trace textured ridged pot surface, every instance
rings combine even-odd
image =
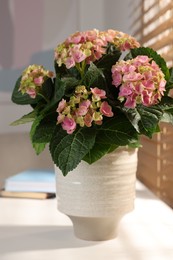
[[[55,166],[57,181],[57,189],[58,209],[63,213],[69,216],[73,223],[74,231],[75,235],[79,238],[87,240],[96,240],[94,241],[113,239],[117,234],[117,227],[119,222],[123,215],[133,210],[134,206],[135,192],[135,186],[137,163],[137,149],[123,149],[121,148],[105,156],[93,164],[89,165],[83,161],[72,171],[65,177],[62,174],[59,169]]]

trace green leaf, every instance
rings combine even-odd
[[[16,82],[15,86],[12,93],[12,97],[11,98],[14,103],[22,105],[31,104],[31,105],[33,104],[37,104],[38,100],[40,100],[40,97],[36,97],[35,99],[31,98],[28,94],[22,94],[19,90],[21,78],[20,76]]]
[[[83,84],[89,87],[93,85],[94,82],[98,81],[98,78],[101,77],[104,79],[104,76],[101,70],[97,68],[97,66],[92,63],[91,63],[83,79]]]
[[[54,114],[45,116],[44,114],[40,114],[34,121],[31,127],[30,133],[30,137],[33,147],[35,150],[37,155],[41,153],[44,149],[47,143],[50,142],[55,126],[56,128],[55,114],[54,112]]]
[[[37,155],[38,155],[45,149],[46,143],[32,143],[33,147],[34,148]]]
[[[48,101],[51,97],[53,92],[53,87],[54,89],[53,83],[51,78],[48,78],[43,84],[42,86],[41,93]]]
[[[48,114],[43,118],[39,119],[35,124],[34,129],[32,133],[32,142],[35,143],[46,143],[50,142],[53,133],[56,127],[57,118],[57,114],[58,113],[54,112],[50,114]]]
[[[80,74],[76,67],[73,67],[69,69],[66,68],[65,64],[63,64],[60,66],[59,67],[57,63],[55,60],[54,65],[56,73],[59,78],[68,77],[74,77],[79,79],[80,78]]]
[[[62,81],[57,77],[56,77],[53,91],[51,101],[45,105],[43,110],[42,111],[43,114],[45,114],[49,112],[50,110],[50,113],[53,109],[55,112],[57,105],[58,107],[58,102],[61,100],[64,95],[65,91],[65,83]]]
[[[111,151],[112,151],[116,148],[118,147],[116,146],[114,146],[110,144],[103,144],[95,142],[94,146],[93,147],[86,155],[83,159],[85,161],[90,164],[94,163],[94,162],[103,157],[103,156]]]
[[[55,87],[54,94],[53,98],[54,102],[59,102],[57,101],[61,100],[64,95],[65,91],[65,83],[62,81],[57,77],[56,76],[55,83]]]
[[[152,49],[148,47],[139,47],[141,48],[136,48],[131,50],[131,54],[133,58],[134,58],[139,55],[146,55],[154,60],[158,65],[161,69],[165,76],[165,78],[168,82],[170,75],[169,70],[164,59],[155,51]]]
[[[76,79],[71,77],[66,77],[61,79],[57,77],[56,76],[54,87],[54,89],[51,101],[47,104],[42,112],[43,113],[48,113],[46,112],[56,110],[57,105],[58,107],[58,102],[65,96],[69,96],[74,90],[74,86],[75,86],[80,82]]]
[[[115,48],[114,51],[109,51],[105,56],[104,54],[100,60],[95,62],[96,66],[99,68],[103,68],[108,71],[110,71],[112,66],[118,61],[121,55],[121,52]]]
[[[169,123],[173,124],[173,113],[165,112],[162,117],[161,120],[163,122]]]
[[[141,117],[136,108],[135,109],[131,109],[124,107],[123,106],[122,110],[128,119],[131,123],[138,133],[140,133],[139,124],[140,119],[141,121]]]
[[[33,122],[35,118],[36,114],[36,112],[34,111],[31,112],[23,116],[19,119],[15,121],[10,124],[12,126],[16,126],[20,124],[25,124],[26,123]]]
[[[106,119],[102,126],[98,129],[97,141],[100,143],[104,144],[108,144],[122,146],[128,145],[128,144],[136,142],[138,139],[138,135],[135,129],[126,117],[122,114],[120,114],[113,118]]]
[[[151,107],[139,106],[138,105],[137,110],[141,118],[139,122],[139,125],[140,133],[145,135],[151,138],[153,134],[154,133],[159,131],[158,126],[158,124],[162,117],[163,113],[161,109],[159,107],[153,106]]]
[[[169,82],[172,83],[173,83],[173,68],[172,66],[169,70],[170,74]]]
[[[32,144],[33,148],[34,148],[37,155],[39,155],[44,149],[46,145],[46,142],[41,143],[37,143],[37,142],[32,139],[34,139],[34,135],[37,127],[43,118],[43,115],[41,115],[37,117],[34,121],[31,127],[30,133],[30,137]]]
[[[166,91],[165,95],[170,93],[169,92],[172,88],[173,90],[173,67],[171,68],[169,68],[170,77],[168,82],[167,80],[166,88],[165,86],[166,89]]]
[[[158,124],[161,119],[163,112],[163,107],[159,105],[159,106],[146,107],[142,105],[138,105],[135,109],[130,109],[124,108],[122,109],[128,119],[136,130],[140,135],[143,134],[151,138],[153,134],[154,133],[158,131]]]
[[[81,83],[80,82],[80,81],[74,77],[65,77],[61,79],[64,84],[65,92],[65,96],[71,96],[74,91],[74,88]]]
[[[164,111],[169,110],[173,110],[173,98],[168,96],[164,96],[163,98],[162,96],[161,102],[159,104],[159,108],[163,110]]]
[[[33,138],[37,127],[40,123],[41,121],[44,117],[44,115],[42,114],[38,116],[37,116],[34,121],[31,127],[30,132],[30,138],[32,143],[34,143]]]
[[[94,129],[88,128],[81,128],[77,129],[74,133],[70,134],[67,134],[62,128],[59,124],[55,130],[54,135],[50,143],[50,152],[52,156],[52,158],[54,162],[61,170],[64,176],[67,175],[68,172],[73,170],[80,162],[93,146],[95,141],[95,136],[96,134]]]
[[[172,98],[168,96],[164,96],[161,101],[159,105],[159,106],[162,110],[163,111],[163,115],[161,119],[162,122],[172,123],[173,125],[173,98]]]

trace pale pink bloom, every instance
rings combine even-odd
[[[139,47],[140,45],[136,40],[136,39],[129,35],[121,32],[119,32],[114,39],[114,43],[118,49],[119,48],[122,51],[124,51]]]
[[[143,83],[143,87],[144,85],[146,89],[154,90],[155,88],[155,86],[153,80],[143,80],[142,85]]]
[[[42,67],[44,66],[32,64],[34,65],[30,65],[23,71],[22,76],[20,83],[19,91],[23,94],[27,93],[31,98],[35,98],[38,92],[40,92],[40,90],[44,82],[49,78],[53,76],[53,72],[46,70]]]
[[[122,72],[122,67],[120,63],[120,61],[118,62],[114,65],[113,65],[111,69],[112,74],[113,76],[115,72]]]
[[[135,60],[141,63],[142,64],[147,63],[152,59],[148,57],[149,56],[143,55],[138,55]]]
[[[37,94],[35,89],[34,88],[30,88],[26,90],[26,92],[30,97],[34,99],[36,97],[36,93]]]
[[[86,56],[82,51],[78,50],[74,52],[73,52],[72,56],[75,62],[79,63],[86,59]]]
[[[85,100],[81,102],[79,106],[85,106],[86,108],[90,108],[89,107],[91,103],[91,101],[89,100]]]
[[[86,31],[86,37],[87,41],[93,41],[97,39],[98,35],[98,30],[94,29],[96,30]]]
[[[44,81],[43,76],[39,76],[41,77],[34,78],[34,81],[35,85],[40,86],[42,85]]]
[[[111,70],[112,74],[113,74],[117,71],[121,73],[126,73],[124,74],[128,73],[131,73],[135,71],[136,69],[136,65],[135,67],[133,63],[132,65],[130,61],[124,61],[122,60],[118,62],[114,65],[113,65]]]
[[[119,86],[121,84],[122,80],[122,74],[120,72],[116,71],[114,71],[114,74],[112,76],[113,79],[112,84],[116,86]]]
[[[103,101],[100,108],[100,112],[104,115],[108,117],[112,117],[114,115],[112,111],[112,107],[106,102],[108,101],[104,101],[104,103]]]
[[[141,94],[144,89],[144,87],[142,83],[136,83],[134,86],[135,91],[137,94]],[[130,85],[132,84],[131,82]]]
[[[84,122],[87,127],[91,127],[92,123],[92,117],[90,113],[87,113],[84,117]]]
[[[74,119],[72,118],[65,117],[61,125],[62,125],[62,128],[67,131],[68,134],[71,134],[75,131],[76,127],[76,123]]]
[[[158,90],[159,90],[162,95],[164,95],[163,91],[164,92],[165,91],[166,81],[167,80],[162,79],[160,82]]]
[[[77,32],[71,35],[61,44],[56,47],[55,52],[55,60],[60,67],[63,63],[68,68],[74,67],[76,62],[78,63],[85,60],[87,65],[101,58],[106,52],[106,48],[109,42],[115,44],[117,48],[121,50],[125,50],[134,48],[139,47],[139,43],[135,39],[129,35],[118,31],[111,30],[103,31],[99,31],[95,29],[94,30],[90,30],[82,32]],[[78,50],[82,51],[83,54],[72,54],[74,45],[78,46]],[[75,61],[69,60],[72,56],[73,56]]]
[[[157,71],[160,70],[160,69],[154,60],[152,60],[151,65],[152,68]]]
[[[105,44],[104,40],[100,38],[97,38],[94,43],[94,47],[97,51],[97,47],[99,50],[99,48],[104,46]],[[106,42],[106,44],[107,44],[107,43]],[[102,50],[102,49],[101,48],[101,50]]]
[[[141,98],[142,96],[142,104],[145,106],[150,106],[152,103],[152,98],[151,100],[152,95],[151,97],[152,93],[147,92],[149,91],[144,90],[142,93]]]
[[[133,89],[132,86],[134,85],[127,84],[123,84],[120,88],[119,96],[121,97],[125,97],[131,95],[133,93]]]
[[[56,111],[60,113],[63,111],[66,106],[66,100],[63,99],[59,102],[58,107]]]
[[[125,73],[133,73],[136,69],[137,68],[133,65],[129,64],[124,64],[126,65],[122,66],[122,72]]]
[[[143,77],[144,76],[139,73],[133,72],[132,72],[128,74],[124,74],[123,79],[124,82],[131,81],[138,81],[142,79]]]
[[[107,98],[106,97],[106,92],[102,89],[100,89],[96,87],[95,88],[91,88],[91,91],[93,95],[100,98],[101,99]]]
[[[72,53],[74,53],[80,50],[82,46],[82,44],[80,43],[76,44],[72,44],[74,45],[70,46],[69,52],[72,56]]]
[[[153,72],[151,71],[147,71],[143,73],[144,78],[147,80],[149,80],[153,78]]]
[[[120,45],[120,50],[123,51],[130,50],[131,48],[131,46],[129,42],[127,41],[124,42],[124,43]]]
[[[65,62],[65,64],[67,68],[68,69],[69,69],[75,66],[75,62],[73,57],[68,57]]]
[[[151,63],[151,59],[144,55],[140,55],[133,59],[125,61],[121,60],[122,61],[116,63],[112,68],[112,80],[113,78],[112,84],[116,86],[116,88],[118,83],[120,86],[119,96],[118,97],[121,102],[125,100],[124,106],[132,108],[137,104],[141,103],[146,106],[157,104],[161,97],[164,93],[165,89],[166,81],[163,73],[157,64],[153,60]],[[118,71],[122,76],[122,79],[116,75],[120,75],[116,72]],[[155,99],[158,97],[158,100]]]
[[[85,106],[80,105],[78,109],[77,107],[76,114],[78,116],[82,116],[86,115],[87,111],[88,113],[88,108]]]
[[[84,33],[80,32],[77,32],[73,34],[66,39],[65,43],[67,44],[72,43],[77,44],[81,42],[83,42],[85,37],[84,38]]]
[[[93,54],[94,60],[92,61],[99,60],[105,52],[105,49],[101,48],[103,47],[98,46],[93,50]]]
[[[135,99],[131,98],[133,97],[128,96],[124,105],[124,106],[128,108],[132,108],[132,109],[136,107],[136,103]]]
[[[114,42],[113,41],[117,34],[117,31],[110,29],[108,29],[105,33],[105,37],[106,41],[110,42]]]

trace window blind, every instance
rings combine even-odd
[[[137,177],[162,199],[172,207],[173,207],[173,162],[172,158],[173,150],[173,126],[163,122],[160,126],[161,131],[150,139],[143,137],[141,139],[142,147],[139,151],[139,156]],[[132,10],[131,14],[133,18],[133,23],[131,26],[132,35],[140,42],[142,46],[154,48],[166,61],[169,68],[173,66],[173,0],[141,0],[135,1],[131,0],[131,6]]]
[[[133,8],[133,13],[138,13],[136,18],[134,20],[133,25],[132,23],[133,34],[138,40],[142,45],[150,47],[157,51],[167,62],[167,66],[173,66],[173,0],[139,0]]]

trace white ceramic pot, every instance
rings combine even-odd
[[[135,186],[137,163],[137,149],[123,149],[121,148],[105,156],[93,164],[89,165],[83,161],[72,171],[68,175],[64,177],[58,168],[55,167],[57,179],[57,189],[58,209],[63,213],[70,217],[73,223],[74,232],[77,237],[82,239],[89,240],[98,241],[112,239],[117,236],[117,227],[123,215],[133,210],[134,206],[135,192]]]

